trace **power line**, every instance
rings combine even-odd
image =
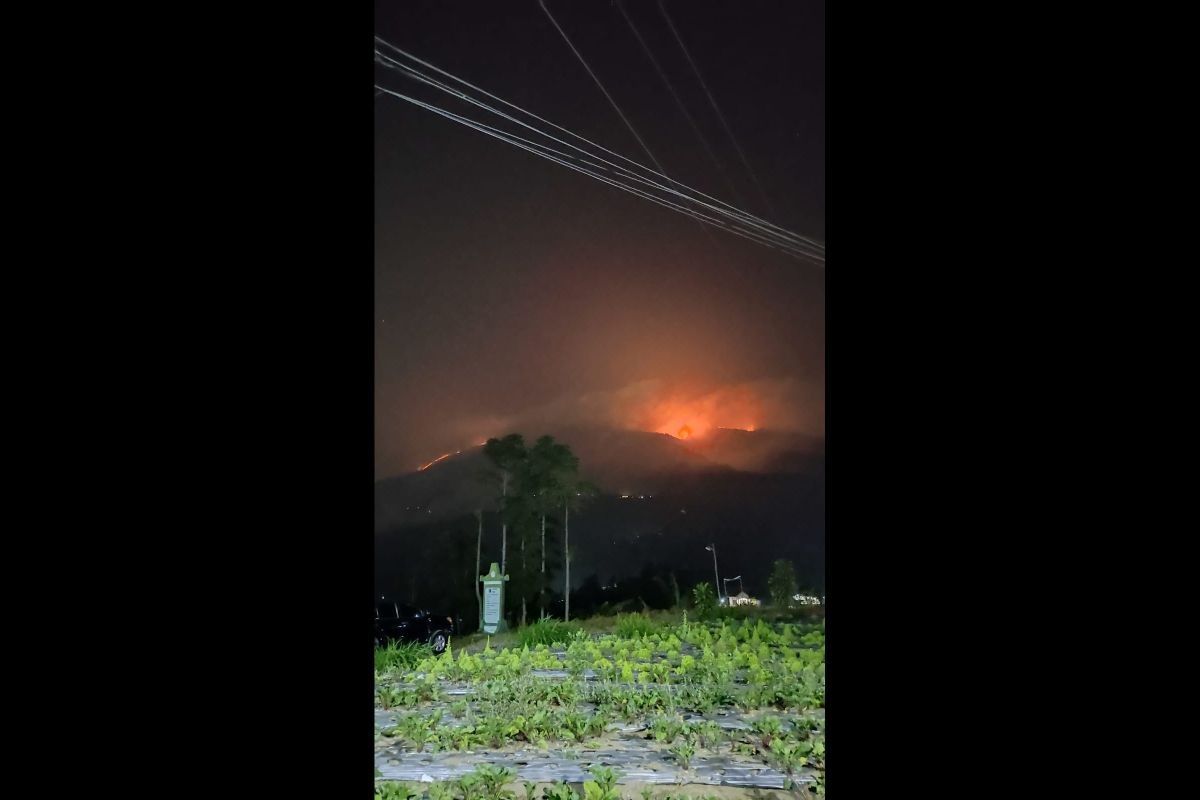
[[[792,255],[812,257],[808,254],[782,248],[759,236],[736,227],[730,227],[710,217],[630,187],[626,184],[597,175],[545,152],[558,152],[545,147],[478,122],[389,89],[382,89],[384,93],[409,102],[506,142],[526,151],[544,158],[661,205],[684,213],[700,221],[707,222],[727,231]]]
[[[621,0],[616,0],[615,5],[625,20],[634,36],[673,98],[706,153],[711,160],[735,199],[743,206],[747,204],[725,172],[724,168],[700,130],[698,125],[692,116],[670,80],[626,11]]]
[[[755,184],[765,204],[772,215],[776,217],[776,213],[768,198],[762,185],[750,164],[707,85],[704,81],[698,68],[691,56],[666,10],[662,0],[658,0],[658,6],[661,13],[668,25],[710,102],[714,110],[737,152],[748,173]]]
[[[565,161],[555,155],[571,157],[561,152],[456,114],[392,90],[384,89],[385,93],[414,104],[447,118],[460,123],[524,150],[594,178],[602,182],[644,198],[663,206],[676,210],[702,222],[706,222],[729,232],[792,255],[806,257],[819,263],[818,258],[811,254],[793,249],[787,245],[772,241],[743,228],[727,225],[714,218],[639,190],[617,180],[604,177]]]
[[[612,174],[603,182],[626,188],[630,187],[629,181],[634,181],[651,189],[674,195],[683,201],[700,205],[726,218],[731,227],[727,228],[725,223],[717,223],[716,219],[699,211],[667,202],[668,207],[686,211],[698,221],[712,221],[721,228],[748,234],[761,243],[774,244],[790,252],[801,254],[816,262],[823,262],[823,256],[806,245],[798,244],[778,236],[768,230],[750,230],[743,226],[753,224],[705,204],[699,203],[675,190],[619,168],[611,169],[574,155],[493,127],[456,115],[454,119],[482,131],[496,134],[498,138],[511,143],[519,142],[532,147],[540,148],[536,154],[545,155],[543,151],[581,163],[593,172],[581,170],[598,178],[598,171]],[[424,105],[431,110],[439,107]],[[644,192],[638,191],[639,196],[645,196]]]
[[[594,72],[587,63],[548,9],[544,0],[538,0],[540,6],[580,62],[602,92],[653,163],[660,172],[665,173],[665,170],[638,133]],[[706,236],[716,245],[709,231],[701,226]]]
[[[753,221],[777,231],[779,235],[804,242],[823,252],[824,245],[812,239],[796,234],[777,225],[686,185],[681,182],[597,143],[550,121],[407,52],[375,35],[376,41],[398,55],[448,78],[464,86],[582,142],[648,173],[722,206],[744,219]],[[538,129],[517,120],[464,95],[456,90],[445,88],[444,90],[516,122],[532,130]],[[577,145],[567,145],[586,153]],[[537,131],[548,138],[554,138],[549,134]],[[555,138],[559,143],[568,144]],[[393,58],[388,60],[398,64]]]
[[[729,212],[724,209],[696,199],[673,188],[635,174],[622,167],[563,140],[546,133],[445,84],[397,62],[376,50],[376,55],[383,60],[384,65],[422,83],[433,86],[469,103],[485,109],[551,140],[608,164],[615,169],[618,177],[636,181],[650,187],[673,195],[683,200],[708,209],[741,224],[759,229],[756,235],[772,240],[776,240],[785,247],[803,252],[807,249],[817,250],[813,245],[783,237],[770,228]],[[573,158],[577,157],[519,137],[514,137],[520,141],[542,147],[563,157]],[[604,167],[584,161],[589,167],[609,171]],[[809,252],[809,257],[820,258],[817,254]]]
[[[609,93],[573,44],[565,32],[557,22],[545,4],[544,0],[538,0],[540,7],[549,19],[580,62],[617,113],[656,167],[660,173],[665,173],[665,169],[660,164]]]
[[[777,241],[771,241],[762,236],[733,225],[726,224],[717,219],[642,191],[616,180],[598,174],[558,157],[568,155],[493,127],[454,113],[396,91],[376,85],[378,89],[389,95],[416,105],[451,120],[467,126],[538,156],[564,166],[622,190],[685,214],[699,221],[713,225],[728,232],[794,256],[807,258],[820,264],[824,260],[817,256],[794,249]]]
[[[750,238],[763,243],[774,243],[790,251],[797,252],[804,255],[813,261],[822,262],[824,257],[816,252],[811,252],[805,249],[812,246],[783,239],[769,229],[763,229],[754,223],[732,215],[722,209],[703,203],[679,192],[671,187],[667,187],[632,173],[610,162],[606,162],[615,167],[615,174],[613,180],[622,187],[627,187],[629,184],[622,183],[622,179],[637,181],[654,189],[672,194],[687,202],[698,204],[711,209],[717,213],[730,218],[734,222],[731,231],[735,230],[750,234]],[[554,150],[541,143],[535,143],[489,126],[478,127],[472,119],[470,123],[478,130],[494,131],[510,138],[504,139],[511,143],[512,139],[549,150],[560,156],[568,158],[576,158],[572,154]],[[440,83],[416,74],[411,74],[407,68],[399,67],[398,69],[407,75],[422,82],[444,87],[448,91],[455,96],[466,100],[473,101],[470,97]],[[551,136],[531,126],[525,125],[531,130],[555,141],[598,159],[604,162],[604,159],[588,153],[582,149]],[[753,225],[761,229],[758,231],[748,231],[740,225]],[[609,172],[607,168],[601,167],[590,162],[584,161],[589,167],[600,169]],[[712,218],[702,214],[698,217],[693,214],[688,214],[698,219],[712,220]],[[496,111],[499,115],[506,119],[513,120],[511,116]],[[668,207],[679,208],[674,203],[667,203]],[[723,223],[717,226],[727,229]],[[484,104],[480,104],[485,108],[491,108]],[[456,120],[465,119],[455,117]],[[695,209],[688,209],[689,213]]]
[[[758,228],[766,235],[783,239],[790,245],[804,247],[823,252],[823,245],[806,237],[800,236],[668,177],[545,119],[410,54],[377,37],[377,41],[403,57],[435,71],[483,95],[493,99],[519,112],[634,166],[651,176],[650,180],[632,173],[629,169],[505,113],[459,90],[422,73],[417,69],[402,63],[376,49],[376,57],[383,66],[399,71],[406,76],[435,87],[460,99],[486,110],[560,144],[608,164],[620,172],[622,177],[630,178],[730,217],[741,223]],[[653,178],[659,178],[686,190],[690,195],[657,182]],[[716,205],[697,199],[693,195],[706,198]]]

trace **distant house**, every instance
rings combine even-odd
[[[821,598],[813,596],[799,594],[793,596],[793,601],[801,605],[821,605]]]
[[[758,606],[762,603],[756,598],[750,597],[743,590],[736,595],[729,597],[729,606],[743,606],[745,605]]]

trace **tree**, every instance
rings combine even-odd
[[[600,495],[600,489],[590,482],[579,480],[574,485],[575,493],[567,492],[564,504],[564,559],[565,565],[564,588],[564,620],[569,622],[570,598],[570,560],[569,537],[569,513],[571,508],[580,509],[589,501]]]
[[[797,592],[797,584],[794,567],[791,561],[783,559],[779,559],[774,562],[768,582],[768,588],[773,604],[779,607],[787,607],[790,603],[792,598]]]
[[[543,585],[546,579],[545,555],[546,551],[545,536],[546,517],[561,509],[563,525],[564,587],[564,618],[569,621],[570,595],[570,562],[569,529],[570,511],[581,507],[583,502],[596,492],[595,487],[580,478],[578,459],[567,444],[556,442],[552,436],[541,436],[529,452],[528,480],[540,516],[542,537],[542,562],[541,569]]]
[[[499,504],[501,509],[502,529],[501,573],[506,575],[507,533],[507,520],[504,514],[507,501],[509,484],[527,456],[523,438],[520,434],[509,434],[501,439],[491,438],[485,444],[483,452],[499,472],[501,484],[501,496]]]
[[[516,546],[520,555],[519,560],[515,560],[506,573],[511,576],[506,595],[513,599],[520,598],[519,609],[519,624],[524,625],[527,618],[528,600],[535,583],[528,557],[528,542],[531,532],[537,528],[537,509],[532,495],[522,489],[521,484],[514,484],[514,490],[506,498],[502,514],[506,527],[511,530],[516,539]]]
[[[483,612],[481,587],[479,578],[481,574],[481,550],[483,523],[483,513],[481,509],[477,509],[475,513],[477,520],[477,535],[475,565],[473,576],[473,582],[477,602],[478,614],[478,629],[482,630],[483,624]]]
[[[566,485],[570,483],[569,473],[577,467],[578,461],[567,446],[556,442],[552,436],[542,435],[529,451],[523,478],[523,488],[532,496],[534,506],[540,519],[541,539],[540,553],[541,557],[540,571],[539,602],[541,616],[545,617],[544,591],[546,587],[546,550],[545,537],[547,516],[558,508]]]
[[[702,620],[708,619],[715,615],[717,604],[716,596],[711,584],[702,581],[693,588],[693,598],[698,617]]]
[[[547,435],[541,437],[527,450],[520,434],[511,434],[501,439],[489,439],[485,446],[485,454],[497,469],[501,484],[500,502],[502,522],[502,571],[506,566],[507,533],[510,526],[518,534],[521,557],[519,572],[510,587],[521,596],[521,624],[525,623],[530,590],[536,582],[541,614],[545,615],[545,589],[547,585],[546,544],[546,520],[560,508],[563,512],[565,581],[564,586],[564,616],[569,619],[570,576],[569,519],[571,509],[579,507],[582,501],[596,492],[595,488],[580,479],[578,459],[566,445]],[[536,581],[528,565],[527,540],[532,530],[540,527],[540,567]]]

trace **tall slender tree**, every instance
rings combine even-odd
[[[506,575],[507,535],[508,520],[504,512],[508,497],[510,484],[526,459],[527,455],[523,437],[519,434],[509,434],[501,439],[493,438],[487,440],[484,447],[485,456],[491,461],[499,474],[501,486],[501,497],[499,503],[501,511],[502,530],[501,573]]]
[[[538,506],[542,516],[543,554],[545,550],[544,536],[546,516],[561,511],[563,524],[564,568],[564,618],[569,621],[570,585],[570,562],[569,525],[571,509],[578,509],[585,500],[596,493],[596,488],[582,479],[579,470],[579,459],[566,444],[555,441],[551,436],[542,436],[530,451],[531,470],[535,476],[539,499]],[[545,584],[545,567],[543,562],[543,584]]]
[[[529,451],[525,476],[526,488],[532,497],[540,525],[540,553],[541,557],[539,595],[540,615],[545,616],[544,596],[547,586],[546,563],[546,517],[562,507],[561,502],[572,472],[577,470],[578,460],[566,445],[556,442],[552,436],[544,435],[538,439]]]
[[[567,489],[563,498],[564,534],[564,621],[569,621],[570,601],[570,566],[569,523],[570,511],[573,507],[578,511],[589,501],[599,495],[599,489],[591,483],[580,479],[575,475],[576,480]]]
[[[475,513],[477,520],[477,540],[475,565],[475,569],[473,575],[473,580],[478,612],[478,629],[482,630],[483,624],[483,612],[481,588],[479,579],[481,566],[481,548],[483,525],[483,514],[482,509],[477,509]]]
[[[520,624],[524,625],[527,618],[528,602],[532,587],[536,582],[533,570],[529,569],[528,555],[528,541],[537,524],[537,514],[533,496],[522,489],[522,484],[514,485],[506,500],[503,513],[508,527],[516,538],[516,545],[521,557],[512,565],[509,574],[513,577],[509,585],[508,596],[513,599],[520,598]]]

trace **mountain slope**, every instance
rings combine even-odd
[[[576,589],[592,576],[603,582],[636,574],[650,563],[667,564],[684,580],[711,580],[712,558],[704,545],[717,543],[722,577],[742,575],[748,591],[762,593],[771,563],[779,557],[793,560],[803,585],[824,586],[824,442],[782,432],[718,430],[686,442],[667,435],[635,431],[577,427],[551,431],[580,457],[583,474],[600,486],[604,494],[571,515],[572,581]],[[432,603],[439,598],[471,610],[477,524],[473,511],[483,509],[482,565],[500,560],[500,523],[495,511],[498,487],[488,476],[491,467],[479,446],[441,459],[422,471],[376,482],[376,588],[382,593],[398,593]],[[550,574],[561,575],[561,533],[557,517],[547,520]],[[518,558],[518,542],[510,530],[508,557]]]

